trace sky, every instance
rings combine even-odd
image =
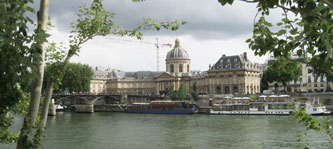
[[[259,57],[254,55],[254,52],[249,49],[248,44],[244,42],[252,36],[253,24],[256,13],[257,13],[256,4],[235,1],[233,5],[221,6],[217,0],[147,0],[144,2],[132,2],[132,0],[103,0],[105,10],[116,13],[114,21],[124,24],[124,28],[132,29],[138,23],[142,22],[144,18],[151,18],[157,21],[162,21],[185,20],[188,24],[183,25],[176,31],[165,30],[159,31],[143,31],[144,35],[142,41],[153,43],[151,44],[147,44],[133,38],[128,37],[106,36],[94,38],[83,45],[79,55],[72,58],[71,62],[77,62],[87,64],[94,67],[97,66],[108,67],[125,71],[156,71],[156,47],[153,45],[158,37],[159,43],[169,43],[173,44],[178,37],[180,44],[188,53],[191,59],[191,70],[197,70],[206,71],[210,64],[214,64],[223,54],[230,55],[238,55],[247,52],[250,60],[255,63],[264,63],[268,56]],[[79,8],[83,4],[90,5],[91,0],[51,0],[49,14],[53,27],[49,32],[52,36],[47,40],[59,43],[62,42],[67,46],[69,40],[70,24],[74,22]],[[159,51],[160,63],[160,71],[165,71],[165,59],[167,52],[172,49],[169,47],[160,47]],[[33,5],[37,11],[39,5],[37,1]],[[274,22],[275,17],[277,13],[273,13],[272,17]]]

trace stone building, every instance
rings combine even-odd
[[[333,82],[328,81],[326,77],[324,76],[318,76],[314,74],[312,70],[312,66],[308,64],[300,63],[299,65],[302,69],[302,74],[299,78],[298,80],[294,80],[287,83],[286,92],[295,93],[317,92],[322,92],[331,91],[332,83]],[[274,91],[275,93],[284,92],[284,87],[282,83],[274,82],[273,83],[269,83],[269,85],[268,89]],[[298,57],[297,54],[292,54],[292,58],[295,59],[302,59],[305,57]],[[272,61],[276,60],[276,58],[272,57],[271,56],[267,63],[269,64]]]
[[[94,75],[93,77],[94,79],[90,81],[90,93],[93,94],[106,94],[107,92],[107,79],[111,77],[111,72],[115,70],[108,69],[110,68],[105,69],[101,67],[96,67],[93,69]]]
[[[141,71],[137,72],[125,72],[120,76],[114,77],[108,80],[107,85],[108,83],[107,92],[111,94],[126,94],[149,95],[154,94],[156,93],[155,86],[155,76],[162,73],[162,72]]]
[[[167,91],[169,90],[172,85],[176,91],[177,90],[178,90],[181,84],[181,83],[185,83],[188,92],[190,89],[190,82],[191,78],[190,67],[190,58],[186,50],[181,47],[178,39],[176,39],[174,48],[167,53],[166,62],[166,72],[163,73],[155,77],[156,93],[159,94],[160,92]]]
[[[260,92],[260,74],[259,65],[250,62],[247,57],[246,53],[240,55],[228,56],[223,55],[208,71],[201,72],[199,71],[191,71],[191,66],[190,64],[191,60],[186,50],[182,48],[178,39],[176,39],[174,48],[168,52],[165,60],[166,62],[166,72],[153,72],[149,71],[129,72],[113,71],[108,74],[109,78],[92,80],[91,83],[91,92],[95,94],[104,93],[105,91],[109,94],[132,94],[159,95],[169,92],[171,85],[177,91],[183,82],[187,89],[188,94],[190,93],[194,82],[197,82],[199,93],[206,94],[254,94]],[[102,89],[97,86],[105,83]]]
[[[244,53],[240,55],[228,56],[224,55],[212,66],[210,66],[209,70],[204,74],[199,75],[193,78],[192,82],[196,81],[198,85],[199,92],[203,93],[216,94],[251,94],[260,93],[260,68],[258,63],[251,63],[247,57],[247,53]]]

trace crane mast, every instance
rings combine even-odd
[[[145,41],[137,41],[124,39],[110,38],[110,37],[107,39],[116,40],[128,42],[134,42],[146,44],[152,44],[156,46],[156,71],[159,71],[159,61],[160,63],[159,58],[160,58],[159,55],[159,48],[165,46],[167,46],[171,48],[172,46],[172,44],[168,43],[166,43],[160,44],[158,38],[154,38],[156,39],[156,43],[149,42]]]

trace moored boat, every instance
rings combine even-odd
[[[282,95],[278,96],[275,95],[268,96],[268,99],[265,99],[266,96],[260,96],[264,98],[255,100],[248,98],[244,98],[236,97],[218,104],[214,104],[210,110],[210,114],[216,114],[239,115],[288,115],[293,112],[293,108],[290,104],[295,104],[296,108],[305,108],[306,113],[315,115],[330,114],[330,111],[326,110],[325,106],[318,105],[312,104],[308,102],[292,101],[291,100],[288,95]]]
[[[195,102],[183,101],[173,101],[168,100],[164,101],[152,101],[149,103],[134,103],[128,106],[125,110],[125,112],[132,113],[140,113],[159,114],[193,114],[198,112],[198,107]]]

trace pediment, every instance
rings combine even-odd
[[[165,72],[162,73],[155,77],[155,79],[160,78],[175,78],[175,76],[169,73]]]

